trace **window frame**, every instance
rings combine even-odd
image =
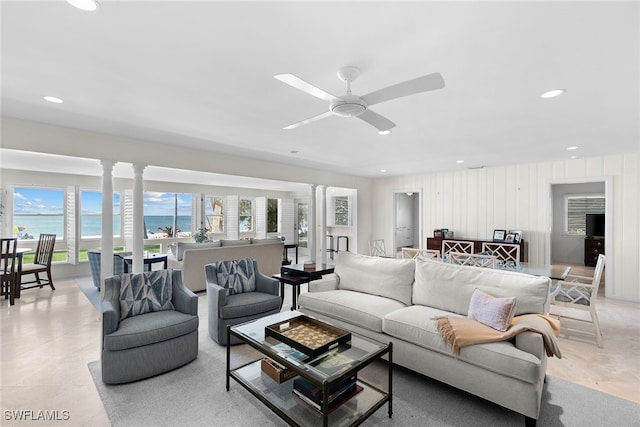
[[[226,199],[224,196],[208,195],[205,194],[204,199],[204,219],[205,223],[204,228],[206,228],[208,233],[211,233],[215,235],[222,235],[226,233],[225,210],[226,212]],[[217,199],[221,201],[221,210],[220,214],[211,214],[212,218],[212,222],[214,217],[220,217],[221,229],[220,231],[215,231],[209,228],[206,223],[208,220],[209,215],[207,211],[208,199],[213,199],[214,201]]]
[[[240,197],[238,201],[238,230],[240,234],[248,234],[255,233],[255,199],[247,197]],[[248,215],[242,215],[242,201],[247,201],[250,205],[250,209],[251,213]],[[250,229],[246,230],[242,230],[242,217],[249,217]]]

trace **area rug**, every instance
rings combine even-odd
[[[205,332],[201,330],[199,355],[195,361],[181,368],[159,376],[129,384],[106,386],[100,380],[100,361],[90,362],[88,366],[111,423],[115,427],[144,425],[165,426],[282,426],[287,425],[241,386],[232,380],[229,393],[225,389],[225,349],[212,341]],[[499,427],[524,426],[523,416],[442,383],[401,368],[394,368],[393,399],[393,418],[388,418],[386,405],[375,413],[363,424],[375,426]],[[549,376],[542,397],[542,407],[537,426],[541,427],[640,426],[640,405]],[[236,364],[254,357],[253,351],[247,346],[235,346],[233,352]],[[384,379],[387,367],[384,362],[371,366],[365,374]]]

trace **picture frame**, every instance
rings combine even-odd
[[[522,233],[520,230],[509,230],[507,234],[513,234],[514,236],[513,243],[521,243]]]
[[[515,243],[515,234],[511,233],[507,233],[506,237],[505,238],[505,242],[511,243]]]
[[[503,242],[505,239],[507,232],[506,234],[506,230],[502,229],[494,229],[493,237],[493,241],[496,242]]]

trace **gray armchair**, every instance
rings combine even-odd
[[[105,384],[116,384],[134,381],[166,372],[187,364],[196,358],[198,353],[198,330],[199,320],[197,312],[198,303],[197,296],[183,285],[181,271],[177,270],[157,270],[149,272],[108,277],[105,281],[104,295],[102,301],[102,330],[101,355],[102,379]]]
[[[258,271],[257,261],[252,258],[231,261],[221,261],[205,265],[205,277],[207,285],[208,311],[208,329],[210,337],[219,344],[227,345],[227,334],[226,329],[228,325],[235,325],[279,312],[282,305],[282,300],[279,294],[279,281],[263,274]],[[231,344],[239,344],[239,340],[232,338]]]
[[[99,290],[101,286],[101,251],[97,250],[90,250],[88,253],[88,261],[89,261],[92,278],[94,285]],[[124,271],[124,257],[127,256],[132,255],[132,252],[121,252],[113,254],[113,275],[121,275]]]

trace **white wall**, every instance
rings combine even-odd
[[[409,188],[422,190],[422,226],[421,247],[426,247],[426,237],[431,237],[433,229],[446,227],[454,231],[457,238],[490,239],[494,229],[518,229],[523,231],[523,237],[528,243],[530,263],[543,264],[549,259],[548,247],[551,225],[550,183],[557,180],[603,177],[612,177],[612,193],[607,202],[612,204],[611,235],[605,251],[607,255],[606,282],[607,296],[640,302],[640,154],[634,153],[545,163],[540,163],[379,179],[372,181],[372,206],[376,207],[372,212],[372,233],[392,243],[393,233],[393,192]]]

